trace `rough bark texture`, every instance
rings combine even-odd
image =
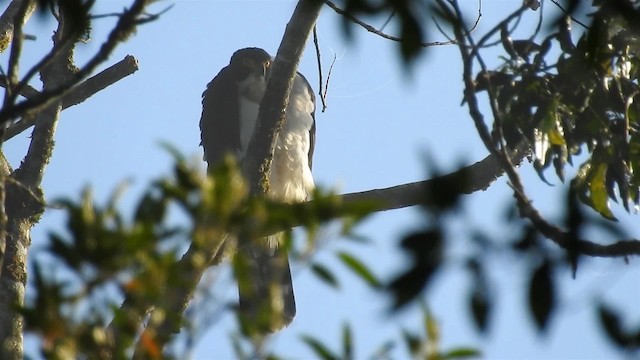
[[[0,359],[23,359],[23,320],[18,310],[24,303],[27,276],[26,267],[28,250],[31,242],[30,230],[37,223],[45,208],[45,202],[41,185],[45,169],[52,155],[56,125],[62,110],[82,102],[94,94],[137,70],[137,61],[130,55],[122,61],[97,75],[74,87],[100,63],[105,60],[116,44],[124,40],[138,24],[136,19],[143,11],[147,1],[137,0],[130,10],[124,12],[118,24],[100,50],[85,67],[79,69],[74,65],[73,54],[76,37],[65,24],[65,14],[58,14],[59,25],[54,36],[54,50],[47,61],[42,61],[42,66],[31,69],[40,73],[44,90],[38,91],[26,85],[16,87],[18,80],[16,74],[20,51],[12,51],[14,67],[2,84],[11,86],[6,93],[18,88],[20,94],[34,101],[25,101],[16,106],[8,95],[0,112],[10,110],[22,120],[10,128],[10,135],[14,136],[34,125],[28,150],[19,168],[13,171],[0,150],[0,203],[4,206],[0,246]],[[27,19],[35,8],[35,2],[28,0],[14,0],[0,19],[0,51],[6,48],[13,41],[18,50],[23,37],[14,38],[14,34],[21,34],[20,28],[14,29],[15,19]]]
[[[27,12],[25,18],[25,22],[33,13],[36,7],[36,1],[32,0],[13,0],[0,18],[0,53],[7,49],[13,40],[14,22],[15,17],[23,5],[27,5]]]

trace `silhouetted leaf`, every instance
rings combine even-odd
[[[621,323],[620,315],[615,312],[604,304],[600,304],[598,307],[598,313],[601,325],[610,340],[619,347],[628,351],[640,351],[640,325],[634,330],[625,330]]]
[[[337,279],[334,275],[333,272],[326,267],[322,265],[317,263],[313,263],[310,268],[311,270],[317,277],[328,285],[337,289],[340,287],[339,283]]]
[[[472,283],[468,298],[468,304],[474,323],[479,331],[483,332],[487,331],[489,314],[492,306],[492,301],[491,292],[488,286],[488,281],[483,267],[478,259],[470,259],[467,264],[467,267],[471,273],[472,277]]]
[[[328,349],[325,345],[318,340],[312,337],[304,334],[301,338],[303,342],[307,344],[311,348],[318,358],[325,360],[340,360],[340,357],[335,354]]]
[[[541,332],[545,331],[549,323],[550,316],[556,305],[554,284],[552,278],[552,267],[550,261],[546,260],[533,272],[529,286],[529,308],[538,329]]]
[[[139,202],[135,212],[134,218],[136,222],[152,224],[157,224],[162,221],[166,213],[166,200],[159,196],[155,195],[152,191],[147,191]]]
[[[380,282],[364,263],[359,260],[353,256],[345,252],[339,252],[338,257],[351,271],[357,275],[372,287],[375,288],[380,288]]]
[[[348,360],[354,358],[353,353],[353,338],[351,329],[348,323],[343,325],[342,339],[343,349],[343,353],[342,360]]]
[[[410,353],[414,357],[415,357],[420,353],[421,349],[421,345],[422,343],[420,337],[408,331],[403,329],[402,332],[402,336],[405,343]]]
[[[439,229],[431,229],[410,234],[402,240],[401,245],[413,258],[413,262],[407,270],[392,280],[387,288],[394,299],[393,308],[397,310],[416,298],[429,283],[432,277],[441,265],[443,253],[443,242],[442,235]]]

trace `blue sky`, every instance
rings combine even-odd
[[[157,21],[140,27],[136,36],[118,48],[106,65],[114,63],[131,53],[139,60],[140,70],[83,103],[64,112],[58,127],[54,155],[44,177],[44,189],[48,200],[63,196],[77,197],[83,186],[90,184],[99,199],[105,199],[120,181],[127,179],[132,183],[122,205],[128,210],[151,179],[170,173],[171,159],[157,144],[165,140],[198,162],[202,155],[199,140],[200,95],[209,81],[227,63],[234,50],[249,46],[262,47],[274,55],[296,2],[292,1],[174,1],[174,7]],[[317,114],[317,142],[314,160],[314,176],[318,185],[347,192],[380,188],[422,179],[426,176],[427,160],[444,172],[485,157],[487,152],[478,138],[466,108],[459,106],[462,95],[461,67],[457,49],[452,46],[432,48],[417,61],[410,77],[404,75],[394,44],[354,27],[352,42],[346,42],[341,31],[341,19],[329,8],[323,9],[318,26],[325,75],[334,53],[338,57],[331,76],[327,112]],[[441,326],[442,348],[465,344],[480,348],[488,359],[526,358],[531,359],[594,359],[619,357],[598,330],[592,304],[601,299],[629,314],[628,325],[640,323],[640,265],[634,257],[627,266],[620,260],[601,259],[585,260],[574,281],[567,270],[562,273],[559,309],[545,337],[537,335],[525,309],[527,270],[519,259],[500,255],[490,267],[498,302],[489,336],[482,337],[474,332],[464,301],[469,280],[460,263],[470,245],[465,230],[473,226],[485,228],[496,240],[510,235],[499,221],[511,196],[505,181],[500,179],[488,190],[466,198],[467,209],[452,231],[451,263],[433,284],[427,301]],[[343,322],[350,321],[355,333],[356,358],[369,357],[383,341],[395,341],[395,359],[407,356],[397,335],[401,327],[419,329],[422,320],[416,307],[391,318],[385,311],[389,301],[368,289],[335,260],[335,251],[344,250],[358,255],[383,279],[404,266],[406,259],[395,251],[398,240],[407,232],[420,226],[421,214],[414,208],[377,213],[355,229],[371,240],[371,246],[356,245],[336,236],[334,228],[326,229],[326,244],[314,260],[339,270],[343,288],[337,293],[316,279],[309,271],[294,264],[293,272],[298,312],[295,322],[272,341],[273,350],[288,358],[309,358],[313,355],[299,339],[300,334],[313,334],[338,350]],[[235,328],[229,315],[221,317],[199,341],[192,357],[198,359],[233,357],[227,335]],[[564,188],[550,173],[548,177],[557,186],[549,187],[525,164],[520,172],[534,203],[547,217],[561,213],[557,200]],[[49,48],[52,23],[33,19],[26,30],[38,39],[25,45],[23,71]],[[483,16],[477,33],[487,30],[520,2],[488,1],[483,3]],[[33,232],[33,248],[42,247],[48,231],[59,229],[64,217],[55,210],[48,210]],[[95,20],[93,41],[76,49],[79,65],[97,50],[113,20]],[[29,131],[5,143],[6,155],[16,167],[27,149]],[[299,69],[317,90],[317,65],[311,41]],[[614,204],[614,211],[626,227],[630,237],[640,238],[637,215],[627,215]],[[214,284],[215,294],[231,302],[236,295],[235,285],[226,280]],[[127,4],[124,0],[98,2],[102,13],[119,11]],[[477,11],[477,1],[462,1],[471,15]],[[445,40],[432,30],[429,40]],[[384,18],[372,19],[374,27],[384,23]],[[153,9],[160,10],[170,2],[160,2]],[[530,12],[528,21],[534,22],[538,14]],[[609,240],[597,233],[599,242]],[[532,27],[525,22],[523,31]],[[5,64],[7,54],[0,57]]]

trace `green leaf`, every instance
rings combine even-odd
[[[339,252],[338,255],[339,259],[353,272],[361,278],[373,288],[381,288],[381,283],[375,276],[368,268],[365,264],[353,256],[345,252]]]
[[[426,305],[422,304],[423,319],[423,323],[426,336],[429,341],[438,344],[440,339],[440,334],[439,325],[432,315],[430,310]]]
[[[316,339],[312,337],[304,334],[301,338],[303,342],[307,344],[315,353],[320,359],[327,360],[340,360],[340,357],[331,352],[326,346]]]
[[[412,333],[407,330],[402,329],[402,336],[409,351],[412,356],[415,357],[420,353],[422,343],[419,337]]]
[[[599,163],[595,169],[592,169],[592,173],[590,175],[590,181],[589,185],[591,204],[592,208],[597,211],[603,216],[611,220],[617,220],[612,213],[609,206],[609,199],[606,188],[606,181],[607,165],[603,163]]]
[[[310,268],[311,270],[317,277],[328,285],[337,289],[341,286],[340,285],[337,279],[334,275],[333,272],[323,265],[317,263],[313,263]]]
[[[465,359],[470,358],[481,357],[482,353],[479,350],[471,348],[456,348],[443,353],[441,356],[442,359]]]
[[[344,360],[353,359],[353,343],[352,332],[350,327],[348,323],[345,323],[343,327],[343,334],[342,338],[343,346],[343,355],[342,359]]]

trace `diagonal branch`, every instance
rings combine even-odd
[[[36,8],[36,1],[32,0],[13,0],[9,5],[0,18],[0,53],[5,51],[13,41],[14,23],[14,19],[16,15],[25,4],[26,6],[26,11],[24,14],[24,21],[28,20]]]
[[[74,87],[62,98],[62,110],[80,104],[95,94],[122,79],[132,74],[138,70],[138,64],[136,58],[128,54],[124,59]],[[20,121],[10,126],[5,133],[5,141],[21,133],[25,130],[34,125],[36,118],[27,116],[22,118]],[[38,96],[39,92],[35,89],[31,87],[23,87],[21,95],[27,98]],[[3,78],[0,78],[1,83]]]
[[[459,194],[471,194],[477,191],[483,191],[504,174],[504,171],[500,165],[500,160],[494,155],[489,155],[483,159],[471,165],[462,168],[454,172],[427,180],[404,184],[382,189],[376,189],[360,192],[351,193],[342,195],[344,203],[356,203],[365,201],[375,203],[374,211],[385,211],[420,205],[430,205],[430,191],[435,190],[434,184],[455,184],[455,192]],[[510,158],[513,163],[520,164],[530,153],[529,145],[523,140],[510,154]]]
[[[67,81],[51,89],[46,89],[38,96],[31,99],[27,99],[11,106],[3,107],[0,111],[0,123],[16,119],[20,117],[34,113],[40,110],[54,102],[69,91],[76,84],[94,71],[98,65],[105,61],[119,43],[125,40],[135,29],[140,22],[139,17],[143,14],[146,7],[151,0],[136,0],[129,9],[125,10],[116,25],[98,51],[88,62]]]

